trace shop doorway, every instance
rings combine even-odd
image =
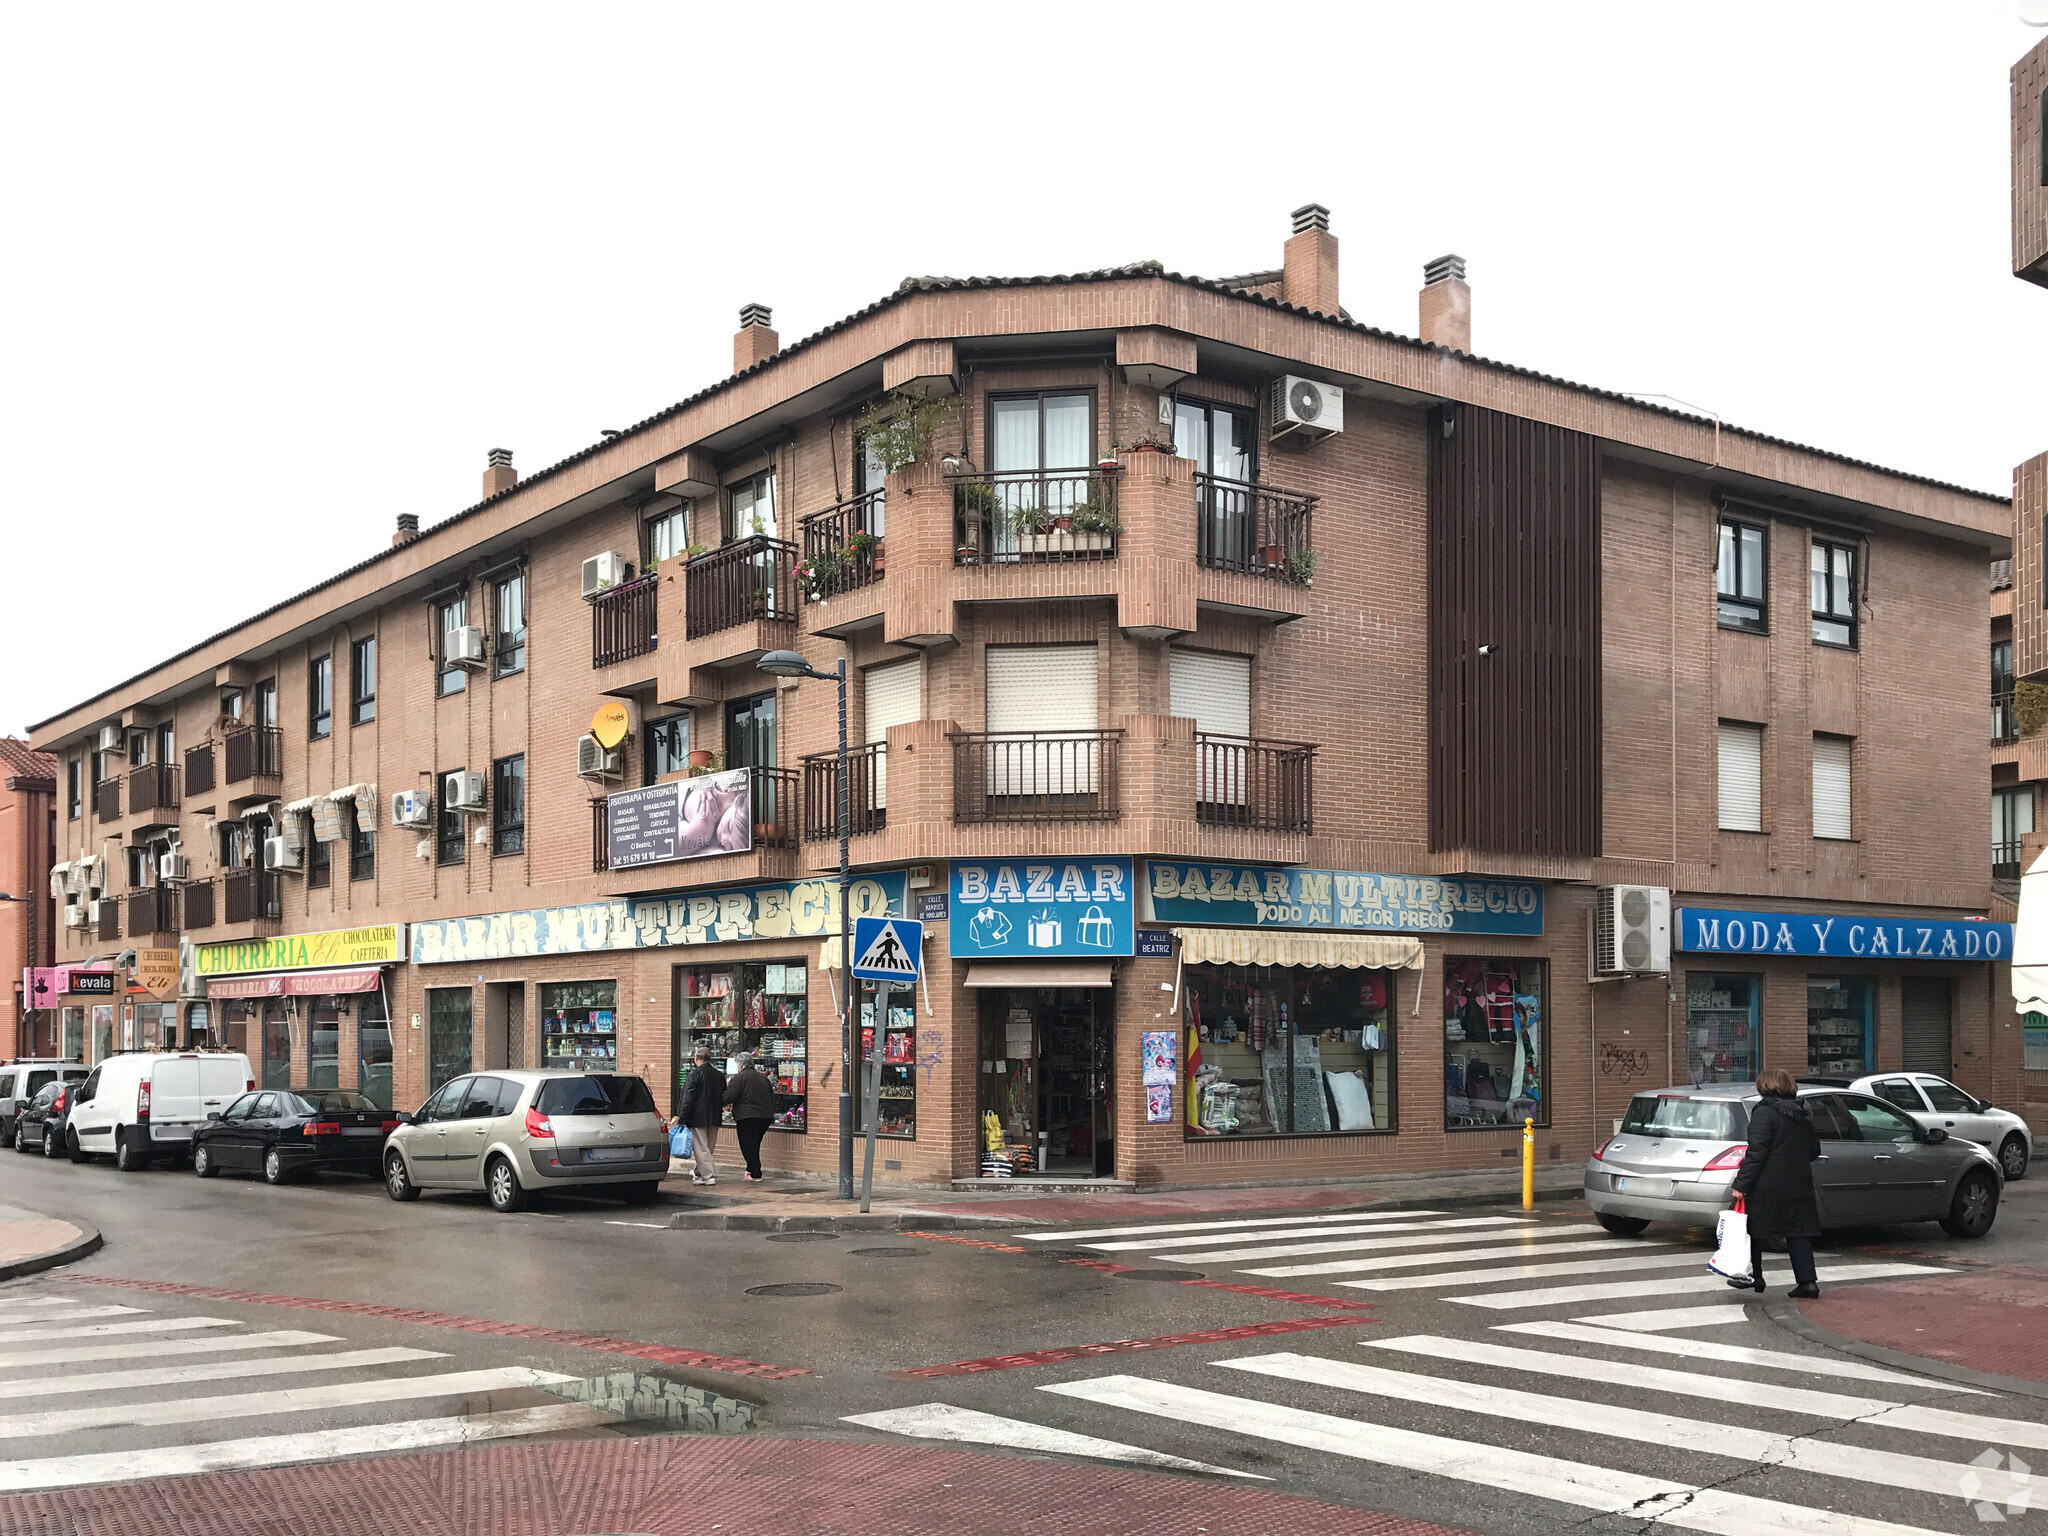
[[[500,1070],[530,1065],[524,1057],[524,982],[486,983],[484,1010],[484,1070]]]
[[[1952,1040],[1952,986],[1949,978],[1908,977],[1901,980],[1902,1022],[1903,1069],[1948,1077],[1954,1070]]]
[[[263,1011],[261,1081],[264,1088],[292,1088],[292,1053],[289,1004],[281,1000],[265,1002]]]
[[[1114,995],[1111,988],[986,988],[978,991],[981,1173],[988,1176],[1111,1177],[1115,1166]]]

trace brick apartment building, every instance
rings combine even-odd
[[[1151,265],[1034,279],[922,279],[786,348],[760,306],[743,310],[731,377],[532,477],[493,451],[479,504],[424,530],[405,517],[392,547],[35,728],[61,766],[59,969],[126,950],[183,950],[179,985],[135,1004],[64,997],[65,1036],[93,1055],[125,1042],[202,1038],[248,1050],[268,1082],[340,1082],[412,1106],[458,1072],[540,1062],[639,1070],[666,1106],[691,1043],[761,1050],[783,1091],[770,1165],[829,1171],[837,1128],[836,684],[763,675],[770,649],[849,669],[853,909],[925,918],[929,987],[883,1021],[884,1176],[936,1182],[996,1169],[1177,1185],[1500,1164],[1528,1115],[1549,1158],[1582,1157],[1637,1088],[1760,1068],[1933,1066],[1994,1097],[2017,1082],[2020,1031],[1995,995],[1980,803],[1948,791],[1989,774],[1980,704],[1952,684],[1982,665],[1984,566],[2009,552],[2011,504],[1479,358],[1462,261],[1429,263],[1415,340],[1355,324],[1338,305],[1338,243],[1315,205],[1298,211],[1280,269],[1209,282]],[[1665,887],[1675,910],[1670,973],[1591,981],[1599,887]]]
[[[0,737],[0,894],[14,899],[0,904],[0,958],[7,966],[0,974],[10,978],[4,1011],[0,1011],[0,1060],[54,1052],[57,1043],[46,1027],[39,1037],[34,1026],[42,1016],[25,990],[34,967],[48,967],[54,959],[54,905],[47,892],[47,872],[55,858],[53,808],[58,768],[55,759],[33,751],[27,741]]]

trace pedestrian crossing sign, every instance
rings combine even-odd
[[[855,919],[853,976],[860,979],[914,984],[920,973],[922,946],[922,923],[911,919],[861,916]]]

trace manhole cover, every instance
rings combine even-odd
[[[1202,1279],[1203,1275],[1199,1272],[1188,1270],[1155,1269],[1151,1270],[1128,1270],[1117,1274],[1114,1278],[1129,1280],[1173,1282]]]
[[[812,1242],[837,1240],[838,1234],[821,1231],[795,1231],[771,1234],[767,1240],[781,1242]]]
[[[883,1258],[904,1258],[924,1255],[930,1250],[914,1247],[873,1247],[853,1250],[853,1256]]]
[[[773,1284],[749,1288],[746,1293],[751,1296],[790,1297],[809,1297],[836,1293],[842,1290],[840,1286],[822,1282],[794,1282]]]

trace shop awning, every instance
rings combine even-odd
[[[970,965],[965,985],[970,988],[1101,988],[1112,985],[1112,967],[1108,961],[1080,960],[1046,960],[1042,961],[986,962]]]
[[[1383,935],[1332,934],[1316,932],[1226,928],[1179,928],[1172,930],[1181,943],[1181,959],[1188,964],[1213,963],[1217,964],[1382,969],[1422,969],[1424,961],[1421,941],[1413,938]]]
[[[378,989],[381,972],[379,966],[346,970],[278,973],[244,976],[206,977],[206,993],[209,998],[262,998],[284,996],[312,996],[367,993]]]

